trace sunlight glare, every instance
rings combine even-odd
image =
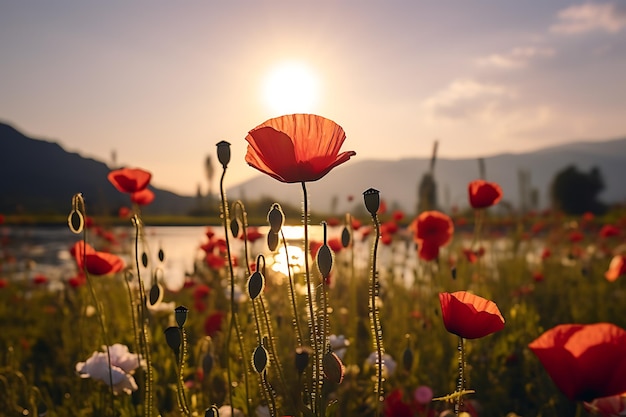
[[[318,98],[319,88],[319,80],[309,66],[296,62],[287,62],[274,67],[265,78],[263,96],[266,105],[274,112],[278,114],[303,113],[311,112],[316,104]]]

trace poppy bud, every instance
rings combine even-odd
[[[160,248],[158,252],[158,258],[160,262],[163,262],[164,260],[164,252],[162,248]]]
[[[343,231],[342,229],[341,240],[342,246],[345,248],[349,247],[349,246],[351,242],[351,235],[349,230],[348,227],[344,226]]]
[[[162,300],[163,296],[163,290],[160,284],[156,283],[151,287],[149,295],[149,302],[151,306],[153,306],[157,304]]]
[[[141,258],[142,264],[144,268],[147,268],[148,264],[148,256],[146,252],[143,252]]]
[[[295,360],[295,364],[296,368],[301,375],[307,367],[309,362],[310,354],[308,349],[304,347],[298,347],[296,350]]]
[[[216,405],[212,405],[212,406],[206,409],[205,412],[205,417],[219,417],[219,410]]]
[[[180,329],[174,326],[172,326],[167,328],[164,332],[167,344],[174,352],[177,357],[179,355],[181,343],[182,341]]]
[[[259,344],[256,348],[253,354],[252,363],[254,368],[256,372],[260,374],[266,369],[268,361],[268,353],[263,345]]]
[[[274,203],[268,215],[268,221],[270,225],[271,231],[274,233],[278,233],[281,229],[284,223],[284,214],[281,207],[278,203]]]
[[[265,279],[263,275],[259,271],[255,271],[250,277],[247,284],[248,290],[249,295],[252,300],[256,299],[263,290],[265,283]]]
[[[239,235],[240,228],[240,224],[238,219],[234,219],[234,220],[230,222],[230,229],[233,236],[233,237],[237,238]]]
[[[175,313],[175,319],[180,329],[183,327],[186,321],[188,314],[188,308],[182,305],[179,306],[174,309]]]
[[[317,265],[320,272],[323,278],[327,278],[331,272],[333,261],[332,253],[328,245],[324,243],[319,249],[317,253]]]
[[[226,141],[221,141],[215,146],[217,146],[217,150],[218,160],[222,165],[223,169],[226,169],[231,157],[230,148],[230,143]]]
[[[407,346],[404,351],[402,360],[404,369],[408,372],[410,372],[413,364],[414,359],[414,355],[410,345],[410,340],[408,334],[407,337]]]
[[[326,378],[332,382],[339,384],[342,382],[345,372],[345,368],[340,359],[334,352],[330,351],[323,356],[322,362],[323,368],[323,372]]]
[[[379,191],[373,188],[371,188],[363,192],[365,206],[369,213],[373,216],[375,216],[379,208],[380,204],[380,198]]]
[[[68,225],[71,231],[75,234],[81,233],[84,227],[84,217],[79,210],[72,210],[68,217]]]
[[[269,250],[273,252],[274,251],[275,251],[278,246],[279,242],[279,237],[278,233],[274,233],[270,231],[267,236],[267,241]]]
[[[211,372],[214,362],[214,358],[213,357],[210,353],[206,353],[208,354],[205,354],[202,360],[202,368],[205,376],[210,374],[209,373]]]

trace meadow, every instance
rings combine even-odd
[[[445,214],[434,209],[413,217],[385,207],[384,190],[350,190],[349,194],[362,194],[368,217],[333,212],[313,234],[307,211],[306,181],[318,180],[296,169],[294,181],[273,172],[276,179],[300,183],[303,189],[303,218],[285,218],[278,201],[268,209],[267,223],[249,225],[244,202],[221,199],[222,223],[208,226],[201,253],[182,287],[169,288],[162,273],[169,257],[144,234],[140,206],[152,201],[141,195],[150,178],[146,171],[125,169],[110,173],[113,184],[131,195],[133,205],[125,215],[129,229],[116,235],[93,219],[79,194],[68,205],[68,226],[76,235],[76,245],[68,249],[76,262],[76,273],[52,284],[46,277],[13,272],[10,241],[3,241],[0,262],[0,415],[94,416],[231,416],[546,416],[619,415],[626,407],[623,386],[626,355],[626,293],[623,256],[626,213],[618,208],[603,216],[568,216],[556,210],[496,216],[489,209],[502,198],[496,183],[480,182],[500,194],[469,194],[468,207]],[[549,367],[530,346],[548,331],[565,324],[589,325],[611,322],[611,339],[595,327],[566,362],[558,362],[568,347],[558,345]],[[230,155],[224,142],[218,143],[218,155],[225,175]],[[287,227],[303,230],[296,238],[284,235]],[[332,164],[314,168],[323,176],[329,172]]]

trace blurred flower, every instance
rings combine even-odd
[[[353,151],[339,153],[341,146],[346,138],[344,130],[336,123],[320,116],[309,114],[293,114],[270,119],[251,130],[245,139],[249,143],[245,158],[246,162],[251,166],[282,182],[290,183],[315,181],[323,177],[333,168],[347,161],[357,153]]]
[[[477,180],[471,181],[468,186],[470,205],[475,209],[490,207],[498,203],[502,198],[502,189],[496,182],[488,182],[479,178]]]
[[[439,296],[443,319],[444,324],[448,332],[452,333],[466,339],[474,339],[483,337],[503,329],[505,321],[498,308],[494,302],[462,290],[454,293],[440,293]]]
[[[439,248],[449,243],[452,237],[454,230],[453,222],[450,217],[438,211],[425,211],[415,218],[409,226],[409,230],[413,232],[413,239],[418,245],[418,253],[421,258],[428,261],[436,259],[439,253]]]
[[[583,233],[577,230],[573,230],[575,231],[570,232],[568,236],[568,240],[573,243],[576,243],[581,241],[585,238],[584,237]]]
[[[1,278],[0,279],[0,289],[8,287],[9,283],[8,279],[3,277]]]
[[[619,394],[606,397],[597,398],[590,402],[585,402],[584,407],[593,414],[608,417],[616,417],[623,416],[626,411],[626,392]]]
[[[85,284],[86,282],[86,278],[85,276],[82,272],[68,279],[68,284],[73,288],[77,288]]]
[[[613,282],[617,280],[620,276],[626,274],[626,257],[622,255],[618,255],[613,257],[609,265],[608,269],[605,273],[605,277],[608,281]]]
[[[335,335],[333,334],[329,336],[329,343],[332,349],[337,355],[342,361],[348,346],[350,345],[350,341],[343,335]]]
[[[403,390],[398,388],[389,393],[384,400],[384,417],[409,417],[414,415],[418,407],[414,399],[410,398],[405,402]]]
[[[426,405],[432,401],[434,395],[432,390],[429,386],[421,385],[416,388],[414,392],[414,397],[418,404]]]
[[[140,366],[145,366],[145,361],[137,354],[130,354],[127,346],[120,344],[115,344],[109,347],[110,360],[110,367],[112,374],[113,390],[116,395],[122,392],[129,394],[138,389],[137,385],[131,373]],[[109,366],[109,361],[106,351],[103,352],[94,352],[90,358],[85,362],[80,362],[76,364],[76,370],[82,378],[90,378],[102,381],[108,385],[110,383]],[[102,348],[106,350],[106,346]]]
[[[154,201],[155,195],[153,191],[148,188],[144,188],[143,190],[131,193],[131,202],[143,206],[148,205]]]
[[[48,281],[48,277],[42,274],[38,274],[33,277],[33,283],[37,285],[42,285],[47,283]]]
[[[388,353],[383,353],[382,357],[383,373],[387,378],[393,375],[397,366],[396,362],[391,355],[387,354]],[[378,355],[377,352],[372,352],[365,362],[371,366],[375,366],[378,359]]]
[[[599,232],[599,236],[603,238],[615,237],[620,235],[620,229],[617,227],[613,225],[607,224],[602,227]]]
[[[626,330],[609,323],[597,323],[595,324],[565,324],[559,325],[547,331],[528,345],[530,349],[538,358],[558,388],[570,399],[576,401],[591,401],[598,398],[620,394],[626,391],[626,354]]]
[[[544,280],[544,276],[542,272],[540,271],[536,271],[532,273],[532,277],[535,282],[541,282]]]
[[[229,405],[222,405],[218,410],[218,415],[221,417],[245,417],[244,413],[240,410],[236,408],[233,408],[233,414],[231,414],[231,406]]]
[[[115,188],[121,192],[129,193],[133,193],[141,191],[147,187],[151,179],[151,173],[147,171],[137,168],[123,168],[109,172],[108,178]]]
[[[207,316],[205,320],[204,325],[205,335],[213,337],[222,330],[222,324],[225,317],[225,313],[221,311],[217,311]]]
[[[73,255],[80,270],[86,269],[89,274],[96,275],[102,275],[113,274],[122,271],[125,266],[124,261],[118,256],[110,253],[97,251],[91,246],[83,241],[77,241],[70,251]]]

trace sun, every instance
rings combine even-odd
[[[319,92],[319,81],[313,70],[305,64],[300,62],[286,62],[276,66],[270,70],[265,78],[263,85],[263,98],[266,105],[274,112],[278,114],[305,113],[311,112],[317,103]]]

